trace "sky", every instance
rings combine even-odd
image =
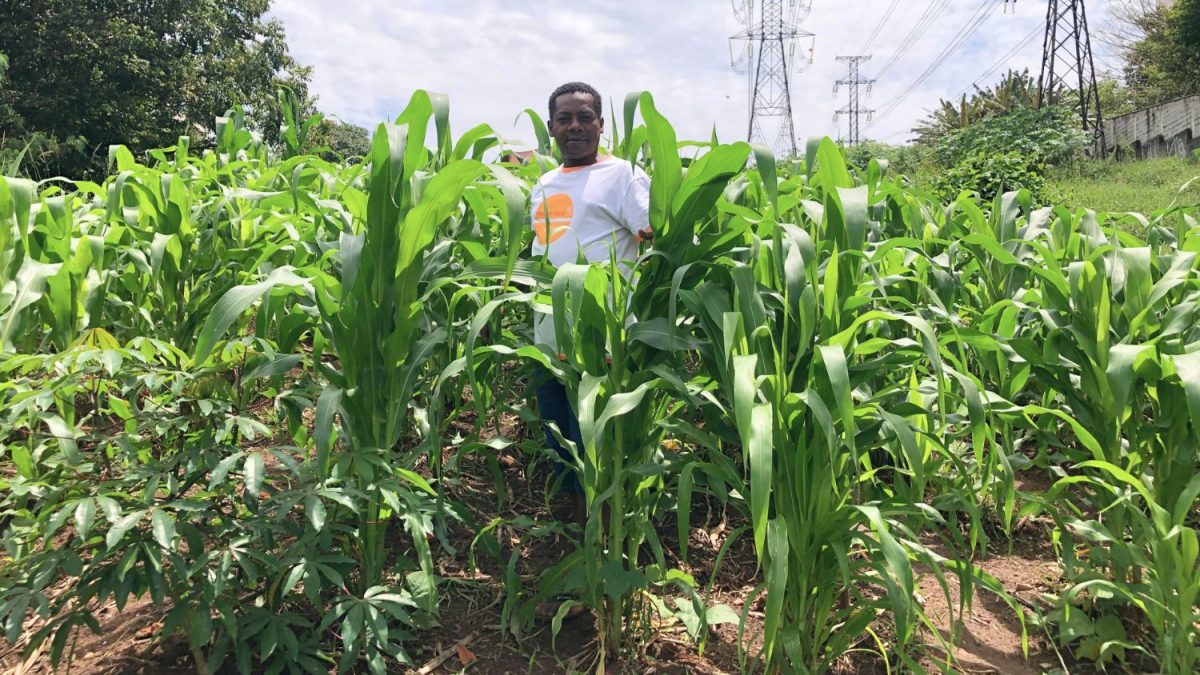
[[[531,144],[535,139],[523,109],[532,108],[545,118],[549,92],[564,81],[581,80],[594,85],[603,97],[607,123],[620,125],[622,103],[627,92],[648,90],[681,139],[709,139],[714,129],[723,143],[746,138],[750,92],[748,69],[734,70],[730,60],[742,47],[728,39],[743,29],[727,0],[593,0],[589,2],[545,2],[538,0],[275,0],[271,14],[283,23],[292,55],[313,70],[310,91],[318,97],[317,108],[347,122],[370,128],[399,114],[416,88],[449,94],[452,129],[456,136],[484,121],[513,144]],[[1046,0],[897,0],[894,13],[866,52],[859,51],[892,4],[892,0],[793,0],[799,8],[811,3],[811,11],[798,24],[815,37],[797,42],[795,61],[811,47],[812,63],[806,68],[797,62],[790,75],[795,133],[799,138],[846,135],[846,118],[835,122],[834,111],[847,105],[847,87],[834,93],[835,81],[847,75],[837,56],[866,53],[873,57],[862,66],[862,76],[876,79],[862,107],[879,111],[870,126],[864,121],[862,136],[897,144],[910,139],[909,129],[943,98],[956,98],[993,65],[1001,66],[979,84],[995,84],[1007,68],[1029,68],[1036,78],[1041,56]],[[974,33],[927,75],[925,71],[981,10],[990,8]],[[1092,34],[1106,25],[1105,1],[1095,0],[1086,3]],[[935,18],[907,50],[898,50],[928,8]],[[1094,39],[1099,69],[1112,62]],[[1030,36],[1022,50],[1010,50]]]

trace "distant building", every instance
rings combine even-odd
[[[509,151],[501,156],[501,162],[519,164],[527,164],[530,160],[533,154],[533,151]]]

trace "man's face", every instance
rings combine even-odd
[[[558,96],[555,103],[555,112],[548,124],[549,132],[555,138],[566,165],[592,161],[597,153],[601,133],[604,129],[604,122],[596,110],[596,103],[590,94],[574,92]]]

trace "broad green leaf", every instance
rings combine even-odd
[[[93,524],[95,520],[96,510],[96,504],[94,499],[90,498],[85,498],[80,500],[76,506],[74,513],[74,518],[76,526],[76,530],[81,540],[86,540]]]
[[[162,548],[166,550],[175,550],[174,540],[176,531],[174,516],[161,509],[156,508],[151,510],[151,530],[155,539]]]
[[[790,549],[787,531],[787,524],[778,519],[772,519],[768,525],[767,552],[765,571],[767,590],[763,635],[765,656],[769,663],[778,647],[776,640],[784,621],[783,610],[789,578]]]
[[[121,517],[112,523],[106,536],[106,546],[109,551],[116,547],[130,530],[134,528],[143,518],[147,512],[140,510]]]
[[[1187,354],[1174,356],[1172,360],[1186,394],[1187,406],[1190,416],[1190,424],[1196,442],[1200,442],[1200,351],[1194,351]]]
[[[769,518],[769,507],[772,488],[773,444],[773,436],[774,420],[772,407],[766,403],[753,407],[749,428],[749,436],[744,438],[749,450],[751,486],[751,514],[754,527],[755,550],[763,557]]]
[[[240,286],[231,289],[223,295],[210,314],[199,334],[193,354],[193,362],[202,364],[209,355],[217,340],[221,339],[232,323],[267,292],[279,286],[309,289],[309,282],[295,273],[292,268],[285,266],[274,271],[264,280],[258,283]]]
[[[243,467],[243,481],[247,500],[253,501],[257,500],[262,489],[265,469],[264,462],[264,455],[260,452],[248,452]]]
[[[651,174],[650,205],[649,221],[657,237],[665,237],[670,235],[669,216],[672,205],[683,181],[682,167],[678,152],[675,132],[668,121],[657,111],[652,97],[647,91],[640,95],[639,101],[642,117],[646,125],[653,166]]]
[[[30,259],[26,259],[14,279],[0,286],[0,350],[8,350],[12,348],[12,339],[18,325],[18,320],[22,311],[39,300],[45,291],[47,279],[57,274],[62,269],[63,263],[45,263]]]
[[[323,501],[317,495],[310,495],[305,498],[305,515],[315,530],[320,531],[325,526],[326,520],[326,510]]]

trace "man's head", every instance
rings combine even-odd
[[[555,138],[566,166],[574,166],[588,164],[596,160],[600,136],[604,130],[601,98],[594,88],[582,82],[571,82],[558,87],[551,95],[549,101],[549,119],[547,124],[550,134]]]

